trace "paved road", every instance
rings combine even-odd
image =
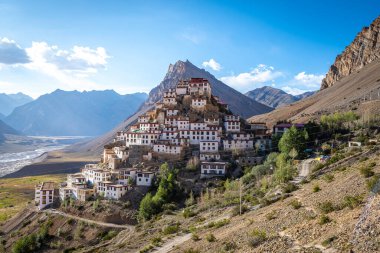
[[[102,222],[88,219],[76,216],[53,209],[48,209],[41,211],[43,212],[60,215],[63,216],[77,220],[83,221],[91,224],[95,224],[100,226],[125,229],[130,229],[130,230],[134,229],[134,226],[130,225],[122,225],[111,223]]]

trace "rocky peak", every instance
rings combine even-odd
[[[380,58],[380,15],[372,23],[369,27],[363,28],[361,32],[359,32],[354,40],[341,54],[337,56],[335,62],[330,68],[324,79],[322,80],[321,89],[324,89],[333,86],[335,82],[343,77],[347,76],[356,71],[360,69],[364,66]]]
[[[183,80],[193,78],[206,78],[210,83],[213,91],[213,95],[219,96],[223,101],[229,104],[231,110],[236,114],[238,114],[243,117],[247,117],[271,111],[273,108],[267,106],[257,102],[249,98],[225,84],[208,72],[193,65],[190,61],[186,60],[187,61],[177,61],[174,65],[170,64],[167,72],[160,84],[150,91],[148,99],[142,109],[146,108],[161,100],[165,91],[170,88],[174,88],[180,80]]]

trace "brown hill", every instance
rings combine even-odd
[[[318,119],[322,114],[331,113],[337,111],[347,111],[351,110],[361,114],[369,113],[374,115],[375,112],[380,109],[376,105],[380,99],[380,62],[376,61],[369,64],[349,76],[343,77],[332,86],[324,89],[312,96],[301,101],[277,109],[269,113],[252,117],[248,121],[256,121],[267,122],[267,124],[272,125],[281,120],[290,120],[296,122],[305,122],[312,119]]]
[[[343,77],[347,76],[355,72],[359,69],[368,64],[375,61],[380,58],[380,16],[375,19],[369,27],[363,28],[361,32],[359,32],[353,42],[346,48],[342,54],[338,55],[334,63],[330,68],[326,76],[323,80],[321,86],[321,90],[332,86],[339,80]]]

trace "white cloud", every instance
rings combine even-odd
[[[221,81],[239,90],[246,90],[247,88],[251,89],[256,88],[255,85],[260,84],[264,84],[270,82],[270,83],[274,82],[276,78],[283,76],[283,73],[275,70],[272,66],[268,66],[264,64],[260,64],[251,71],[238,74],[239,75],[233,75],[219,78]]]
[[[1,38],[0,41],[0,64],[7,65],[11,65],[28,63],[30,60],[27,55],[24,49],[23,49],[14,41],[7,38]]]
[[[206,61],[202,63],[202,66],[211,68],[212,70],[216,71],[220,71],[221,69],[221,65],[212,58],[208,61]]]
[[[292,95],[298,95],[306,92],[310,90],[303,90],[298,88],[287,86],[283,87],[281,89],[288,93]]]
[[[307,74],[304,72],[300,72],[293,78],[300,84],[310,88],[319,88],[322,80],[324,77],[324,75],[321,75]]]

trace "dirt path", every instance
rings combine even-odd
[[[100,226],[125,229],[130,229],[130,230],[134,229],[134,226],[130,225],[122,225],[111,223],[102,222],[88,219],[76,216],[66,213],[57,210],[51,209],[47,209],[42,211],[43,212],[53,214],[55,214],[70,218],[77,220],[83,221],[91,224],[95,224]]]
[[[294,178],[291,182],[295,184],[300,184],[306,177],[310,175],[312,166],[314,159],[312,158],[307,159],[303,160],[299,166],[299,172],[298,176]]]

